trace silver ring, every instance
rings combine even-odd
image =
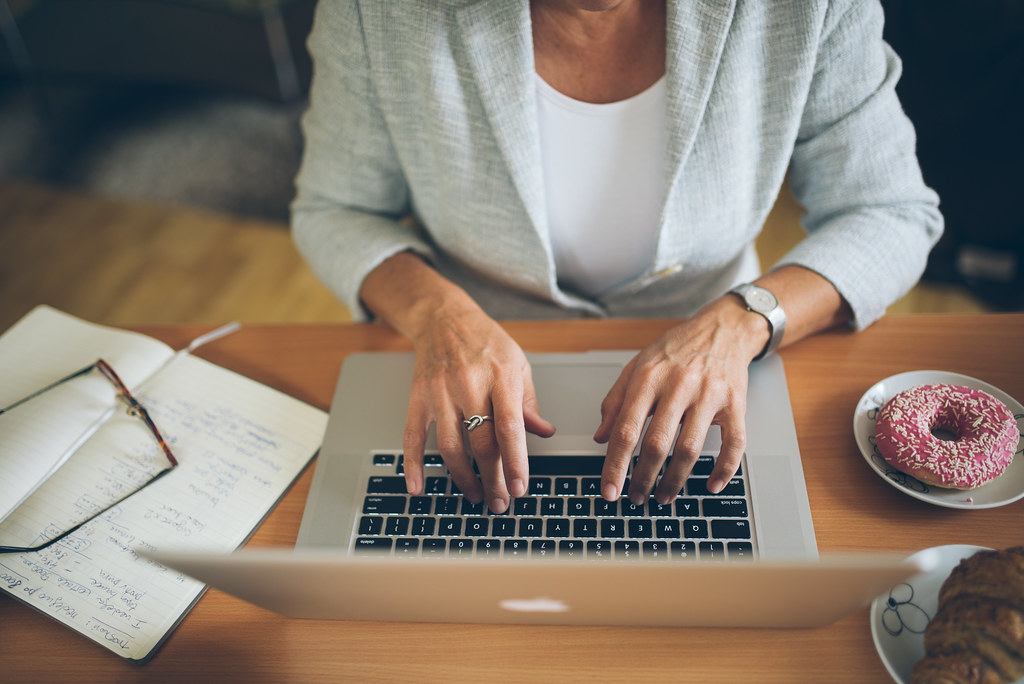
[[[473,415],[463,421],[463,425],[468,432],[471,432],[487,421],[492,421],[491,417],[487,415],[482,416],[480,415]]]

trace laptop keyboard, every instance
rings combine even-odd
[[[553,558],[687,560],[740,560],[753,558],[756,553],[749,496],[742,467],[721,493],[711,494],[705,487],[715,461],[710,453],[700,456],[683,490],[673,503],[661,506],[652,497],[645,505],[633,505],[626,496],[612,503],[600,497],[600,478],[604,455],[530,455],[530,477],[527,495],[514,500],[506,514],[492,514],[483,503],[473,504],[462,496],[437,453],[425,456],[423,495],[407,495],[400,453],[374,453],[361,514],[358,520],[353,552],[407,556],[510,558]]]

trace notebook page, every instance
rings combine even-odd
[[[312,458],[321,441],[326,424],[326,413],[242,376],[192,356],[180,355],[147,382],[137,398],[146,406],[180,463],[176,469],[64,540],[41,552],[0,555],[0,588],[57,619],[125,658],[142,661],[152,654],[202,592],[202,585],[152,562],[140,559],[134,549],[232,551],[243,543]],[[116,423],[119,417],[84,444],[85,453],[147,448],[140,433],[122,442]],[[59,472],[46,486],[77,488]],[[120,467],[115,458],[104,467]]]
[[[144,380],[174,354],[170,347],[148,337],[93,325],[44,306],[35,309],[0,337],[0,408],[6,407],[103,358],[112,363],[122,380],[130,387]],[[49,391],[0,415],[0,517],[1,521],[56,470],[74,449],[79,439],[93,430],[104,414],[114,406],[115,394],[109,382],[95,372]]]

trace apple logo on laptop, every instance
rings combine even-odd
[[[501,608],[511,611],[522,612],[540,612],[547,613],[566,612],[570,609],[566,603],[558,599],[543,597],[526,599],[505,599],[500,602]]]

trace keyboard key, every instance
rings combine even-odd
[[[617,559],[626,559],[631,560],[640,558],[640,549],[639,542],[628,540],[616,541],[614,544],[614,554]]]
[[[442,456],[439,454],[425,454],[423,462],[425,466],[443,466],[444,462]]]
[[[670,553],[672,558],[678,560],[697,560],[697,551],[695,542],[683,541],[670,542]]]
[[[519,521],[519,536],[524,537],[533,538],[542,536],[543,532],[543,520],[540,518],[524,518]]]
[[[747,520],[737,519],[719,519],[711,521],[711,536],[720,539],[747,539],[751,538],[751,532],[749,524]]]
[[[747,517],[748,513],[747,503],[745,499],[731,498],[709,498],[702,501],[702,508],[704,517],[712,518],[729,517]]]
[[[578,494],[578,483],[576,478],[556,478],[554,493],[560,496],[574,496]]]
[[[576,539],[567,539],[559,541],[558,549],[560,558],[582,558],[584,555],[584,541]]]
[[[709,541],[699,542],[700,560],[725,560],[725,548],[722,542]]]
[[[529,456],[529,466],[531,474],[551,476],[565,475],[600,476],[604,465],[604,455],[596,455],[542,456]]]
[[[601,536],[607,538],[621,538],[625,536],[625,521],[621,519],[601,519],[600,524]]]
[[[528,542],[523,539],[509,539],[504,541],[503,547],[505,558],[524,558],[528,557]]]
[[[667,517],[672,515],[672,504],[661,504],[652,498],[649,502],[648,506],[649,508],[649,515],[653,517]]]
[[[608,501],[602,498],[594,499],[594,515],[603,517],[614,516],[618,515],[618,501]]]
[[[355,542],[354,549],[354,553],[380,553],[390,551],[392,544],[392,540],[385,537],[358,537]]]
[[[579,538],[592,538],[597,537],[598,527],[598,520],[591,518],[585,519],[573,519],[573,536]]]
[[[632,517],[645,516],[646,512],[644,504],[635,505],[629,499],[623,498],[621,501],[621,507],[622,515]]]
[[[516,519],[511,517],[496,517],[492,517],[492,529],[491,534],[496,537],[511,537],[515,535],[517,524]]]
[[[643,559],[660,560],[668,559],[668,543],[661,541],[646,541],[642,543]]]
[[[490,522],[488,518],[484,517],[473,517],[465,519],[465,535],[471,537],[482,537],[488,535]]]
[[[458,536],[462,534],[462,518],[443,517],[438,520],[438,534],[442,536]]]
[[[377,466],[393,466],[395,463],[395,456],[392,454],[375,454],[373,457],[373,464]]]
[[[537,498],[525,497],[516,499],[513,506],[515,515],[518,516],[537,516],[538,502]]]
[[[419,550],[419,540],[415,538],[402,538],[395,540],[394,547],[396,555],[416,555]]]
[[[652,521],[645,518],[643,519],[631,519],[627,521],[627,525],[630,537],[636,539],[643,539],[653,537],[652,528]]]
[[[406,494],[407,491],[404,477],[398,476],[373,476],[368,479],[367,494]]]
[[[432,497],[422,496],[414,496],[410,498],[409,505],[409,513],[412,515],[429,515],[431,511],[431,505],[433,501]]]
[[[474,544],[472,540],[464,538],[450,539],[448,550],[450,555],[455,556],[463,556],[472,555]]]
[[[587,498],[578,498],[574,497],[569,499],[567,503],[567,513],[571,516],[589,516],[591,509],[591,501]]]
[[[587,477],[582,478],[581,487],[581,494],[585,496],[600,496],[601,490],[601,479],[597,477]]]
[[[551,495],[551,478],[545,477],[529,477],[529,494],[535,496]]]
[[[535,540],[531,542],[531,548],[532,556],[536,558],[553,558],[556,554],[556,541],[549,539],[545,539],[541,540]]]
[[[561,498],[542,498],[540,504],[540,514],[543,516],[560,516],[564,515],[564,508],[565,500]]]
[[[570,521],[566,518],[549,518],[547,521],[546,529],[548,537],[557,538],[562,538],[570,536]]]
[[[655,521],[656,532],[656,536],[661,539],[674,538],[678,538],[681,536],[680,527],[680,522],[675,519],[660,519]]]
[[[434,515],[455,515],[458,510],[460,497],[451,496],[440,496],[436,498],[434,510]]]
[[[501,544],[500,540],[494,539],[478,539],[476,543],[476,553],[477,557],[482,557],[495,558],[500,557],[501,548]]]
[[[713,457],[709,455],[701,455],[696,461],[691,471],[691,476],[709,476],[713,469],[715,461]]]
[[[461,514],[465,516],[483,515],[484,510],[483,501],[475,504],[464,498],[463,498],[461,504]]]
[[[752,560],[754,556],[752,544],[749,542],[729,542],[727,545],[727,549],[728,557],[733,560]]]
[[[586,542],[586,553],[588,559],[593,559],[606,560],[612,558],[611,542],[606,540],[592,540]]]
[[[438,538],[430,538],[422,540],[422,554],[425,556],[443,556],[446,554],[447,546],[447,540]]]
[[[377,516],[364,516],[360,519],[359,530],[359,535],[370,536],[380,535],[383,528],[383,517]]]
[[[708,538],[708,528],[707,521],[700,519],[689,519],[682,522],[683,536],[688,539],[703,538]]]
[[[694,498],[677,498],[675,502],[676,517],[687,517],[699,515],[698,500]]]
[[[427,494],[436,495],[441,495],[447,493],[448,479],[447,477],[438,477],[426,477],[425,480],[424,492]]]
[[[406,497],[402,496],[368,496],[364,498],[363,513],[370,514],[374,513],[381,514],[400,514],[405,512],[406,501]]]
[[[391,536],[403,536],[408,534],[410,523],[410,519],[405,516],[390,516],[386,518],[385,527],[385,534]]]
[[[436,526],[436,522],[435,518],[419,516],[413,518],[412,529],[412,535],[417,536],[429,536],[434,534]]]
[[[708,478],[698,478],[692,477],[687,480],[686,489],[686,493],[690,496],[721,496],[734,497],[743,496],[745,493],[744,481],[739,478],[732,478],[726,485],[721,492],[717,494],[713,494],[707,490],[707,486]]]

